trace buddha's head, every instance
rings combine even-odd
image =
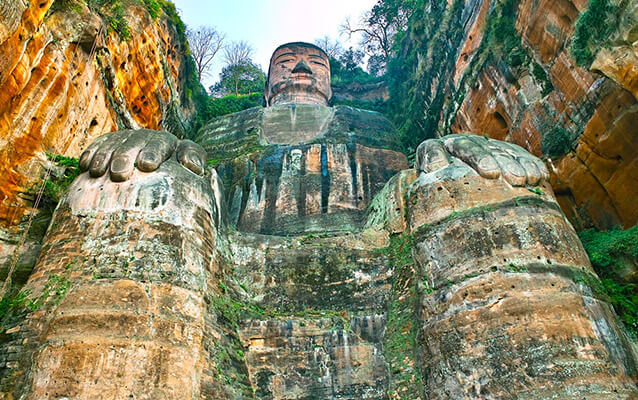
[[[332,94],[330,80],[330,67],[328,55],[320,48],[312,44],[300,42],[283,44],[277,48],[273,54],[270,63],[265,96],[267,106],[286,104],[310,104],[327,105]]]

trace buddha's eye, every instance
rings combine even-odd
[[[318,65],[323,67],[326,68],[326,65],[320,62],[315,61],[311,61],[312,64]]]
[[[291,59],[284,59],[286,60],[282,60],[278,62],[278,65],[282,65],[286,63],[294,61]]]

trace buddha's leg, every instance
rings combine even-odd
[[[636,398],[636,360],[616,319],[576,234],[562,213],[548,184],[532,190],[522,187],[513,187],[499,179],[484,179],[463,164],[457,161],[442,169],[428,174],[422,173],[410,190],[407,199],[409,225],[416,244],[414,253],[420,268],[422,288],[418,312],[421,326],[417,339],[419,356],[429,399],[621,399]]]
[[[14,398],[43,399],[199,399],[207,368],[203,344],[206,333],[204,290],[210,285],[217,268],[214,244],[217,233],[214,197],[209,183],[173,161],[167,161],[154,173],[135,172],[128,182],[112,183],[107,176],[95,179],[84,173],[73,183],[69,194],[56,211],[39,260],[25,288],[29,295],[31,312],[23,323],[8,333],[15,340],[16,356],[5,384],[14,384]]]

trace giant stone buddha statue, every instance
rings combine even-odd
[[[636,395],[636,354],[599,288],[599,282],[574,231],[555,201],[545,164],[516,145],[467,134],[428,140],[418,147],[416,165],[411,169],[400,148],[394,127],[382,114],[341,106],[328,106],[331,95],[329,59],[321,49],[308,43],[289,43],[276,48],[270,63],[264,106],[214,119],[204,126],[195,142],[151,130],[120,131],[102,135],[80,158],[82,173],[56,211],[40,257],[26,288],[35,305],[23,321],[6,333],[11,351],[1,381],[5,396],[30,399],[385,399],[389,398],[432,399],[629,399]]]

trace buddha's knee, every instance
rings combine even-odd
[[[44,398],[47,392],[80,399],[96,398],[97,393],[147,393],[149,398],[181,399],[197,395],[199,383],[196,379],[200,374],[206,310],[204,291],[210,284],[217,261],[214,245],[220,222],[220,211],[209,180],[191,172],[175,161],[168,160],[152,173],[145,173],[135,170],[127,182],[113,183],[107,175],[92,179],[87,171],[71,185],[69,193],[56,210],[39,261],[25,288],[30,294],[34,312],[20,328],[23,334],[32,336],[40,349],[31,356],[29,347],[22,348],[22,371],[29,371],[33,381],[23,383],[32,398]]]
[[[169,159],[155,171],[147,174],[136,170],[128,181],[119,183],[111,181],[107,175],[92,179],[88,173],[83,174],[71,185],[68,196],[61,202],[56,211],[45,242],[48,252],[59,244],[57,238],[60,234],[65,242],[81,246],[78,250],[84,258],[91,259],[93,272],[100,277],[120,277],[131,276],[150,281],[168,281],[194,289],[200,288],[213,252],[213,244],[221,219],[220,203],[216,197],[208,179],[194,174],[176,162]],[[135,260],[139,260],[140,268],[136,268]]]
[[[540,173],[530,178],[523,169],[493,171],[506,165],[496,156],[494,165],[480,160],[480,156],[466,162],[473,150],[461,152],[465,160],[452,154],[453,146],[439,146],[445,158],[429,155],[438,165],[428,164],[428,156],[421,154],[418,176],[409,188],[405,201],[408,229],[415,238],[415,256],[420,269],[423,286],[419,313],[421,320],[419,347],[425,379],[432,398],[507,398],[523,395],[535,398],[545,398],[567,393],[586,394],[595,389],[604,398],[618,398],[619,393],[633,393],[636,370],[626,339],[600,289],[601,285],[574,230],[560,209],[538,161],[530,155],[519,166],[534,164],[531,169]],[[494,169],[486,173],[477,169],[479,163]]]

